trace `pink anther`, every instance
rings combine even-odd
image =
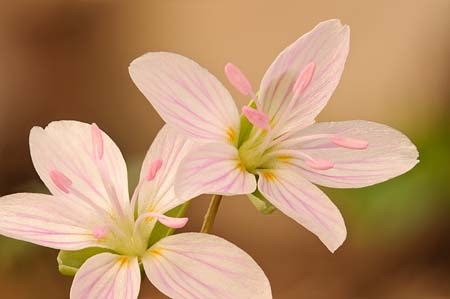
[[[311,81],[315,70],[315,63],[312,62],[307,65],[306,65],[297,78],[293,88],[293,92],[297,95],[304,91],[307,88]]]
[[[56,186],[58,188],[65,193],[67,194],[71,191],[69,189],[72,184],[72,181],[66,176],[61,172],[57,170],[51,170],[49,174],[51,179]]]
[[[248,106],[244,106],[243,108],[242,106],[242,112],[250,122],[251,123],[258,128],[266,130],[270,129],[269,119],[267,115],[255,109]]]
[[[92,231],[94,238],[99,239],[97,240],[105,238],[108,233],[108,229],[106,227],[102,226],[96,226]]]
[[[227,63],[225,67],[225,73],[229,81],[238,91],[244,95],[249,95],[253,96],[254,94],[252,87],[250,82],[243,73],[238,67],[231,63]]]
[[[146,180],[149,181],[153,180],[156,176],[158,172],[162,166],[163,161],[161,159],[157,159],[153,161],[152,161],[149,168],[146,176]]]
[[[320,159],[309,159],[304,162],[308,165],[308,166],[314,169],[321,170],[326,170],[334,167],[334,163],[328,160]]]
[[[344,148],[360,150],[367,149],[368,145],[368,141],[360,139],[351,138],[339,136],[333,136],[331,139],[332,142],[337,145]]]

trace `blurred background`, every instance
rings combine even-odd
[[[40,189],[42,185],[32,166],[28,145],[28,135],[32,125],[44,126],[52,120],[71,119],[97,123],[115,140],[132,166],[131,175],[135,175],[146,151],[163,122],[130,80],[127,67],[133,59],[148,51],[172,51],[191,57],[210,70],[229,88],[222,70],[227,61],[240,65],[256,87],[267,68],[279,52],[322,20],[338,18],[351,27],[351,50],[340,85],[319,120],[365,119],[385,123],[407,134],[419,148],[421,162],[409,173],[383,184],[358,190],[325,190],[341,210],[348,226],[348,239],[335,254],[329,253],[316,237],[279,212],[266,216],[259,214],[245,197],[227,198],[222,205],[215,226],[215,232],[242,247],[258,261],[271,281],[275,298],[450,298],[450,122],[449,118],[450,12],[448,0],[310,1],[213,1],[209,0],[113,1],[104,0],[84,1],[5,1],[0,11],[0,194]],[[68,298],[71,279],[57,273],[56,251],[0,237],[0,298]],[[191,221],[186,230],[198,231],[209,201],[205,198],[195,200],[189,212]],[[140,298],[165,298],[144,279]],[[233,92],[237,102],[242,105],[248,101]]]

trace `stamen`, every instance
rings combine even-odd
[[[105,164],[102,160],[97,160],[97,164],[102,182],[105,188],[105,190],[112,205],[115,210],[120,215],[118,216],[123,216],[124,214],[123,208],[118,196],[116,188],[111,178],[110,173]]]
[[[281,120],[286,124],[295,116],[297,111],[303,107],[300,103],[300,96],[304,90],[308,87],[311,81],[314,74],[315,68],[315,62],[311,62],[305,66],[298,76],[296,81],[292,89],[293,95],[289,102],[281,107],[279,112],[275,115],[272,121],[273,128],[275,128],[280,121]]]
[[[187,223],[189,218],[185,217],[181,218],[170,217],[162,214],[151,212],[147,213],[145,213],[140,215],[138,218],[135,223],[135,230],[136,230],[139,224],[146,219],[151,218],[157,218],[159,222],[168,227],[177,229],[180,228],[184,227]]]
[[[93,236],[98,240],[103,239],[105,238],[108,233],[108,229],[106,227],[102,226],[96,226],[92,231]]]
[[[150,164],[148,171],[146,175],[138,184],[133,193],[131,200],[130,208],[131,210],[130,216],[134,217],[134,212],[136,208],[136,204],[139,196],[139,193],[143,185],[147,182],[151,181],[155,178],[163,163],[161,159],[157,159],[153,161]]]
[[[56,186],[58,188],[62,191],[67,194],[70,192],[69,189],[72,184],[72,181],[66,176],[61,172],[57,170],[51,170],[49,174],[51,179]]]
[[[51,179],[56,186],[62,191],[67,194],[71,193],[70,194],[82,200],[99,212],[99,215],[103,215],[105,212],[105,210],[89,197],[82,192],[77,190],[73,185],[72,181],[65,175],[61,172],[57,170],[52,170],[49,174]]]
[[[136,206],[139,195],[139,193],[143,185],[147,180],[146,179],[142,179],[138,184],[135,189],[132,196],[130,206],[130,213],[129,213],[132,219],[133,218],[134,220],[134,213],[137,207]]]
[[[315,70],[315,64],[316,63],[312,62],[307,65],[304,68],[299,75],[294,85],[293,90],[294,94],[297,96],[307,88],[311,81]]]
[[[296,137],[291,139],[291,143],[295,144],[300,143],[324,139],[336,145],[344,148],[358,150],[362,150],[367,149],[368,145],[368,141],[361,139],[352,138],[338,135],[334,134],[316,134],[312,135],[305,135],[300,137]],[[278,139],[278,143],[289,139],[290,135],[289,134]]]
[[[155,217],[157,217],[159,221],[160,222],[164,225],[168,227],[177,229],[180,228],[184,227],[187,223],[188,222],[188,218],[187,217],[179,218],[170,217],[163,215],[159,215]]]
[[[250,82],[243,73],[238,67],[231,63],[227,63],[225,67],[225,73],[230,83],[242,94],[246,96],[249,95],[255,98],[255,94],[254,93]]]
[[[104,151],[104,147],[103,142],[102,133],[98,126],[94,123],[91,126],[91,131],[93,148],[93,152],[94,158],[101,160],[103,157]]]
[[[368,145],[368,141],[359,139],[345,137],[339,136],[334,136],[330,139],[334,144],[345,148],[359,150],[367,149]]]
[[[248,106],[244,106],[243,108],[242,106],[242,112],[251,123],[255,126],[261,129],[268,130],[270,129],[269,119],[267,115],[255,109]]]
[[[148,170],[146,178],[147,181],[152,181],[156,176],[158,172],[162,166],[162,161],[161,159],[157,159],[153,161],[152,161]]]
[[[320,159],[308,159],[304,161],[307,165],[314,169],[321,170],[326,170],[334,167],[334,163],[328,160]]]

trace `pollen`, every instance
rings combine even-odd
[[[292,157],[289,155],[281,155],[277,157],[278,161],[283,162],[288,162]]]
[[[154,249],[150,249],[149,253],[153,256],[161,256],[162,254],[162,249],[160,248],[152,248]]]
[[[129,262],[129,258],[127,257],[121,256],[123,257],[119,257],[118,261],[120,265],[120,266],[124,266],[125,265]]]
[[[232,127],[228,127],[226,131],[226,135],[228,140],[230,143],[234,143],[235,141],[236,136],[235,135],[234,129]]]
[[[241,161],[237,161],[236,164],[236,168],[242,171],[246,170],[245,169],[245,168]]]
[[[149,216],[145,218],[144,221],[148,223],[149,223],[155,218],[151,216]]]
[[[275,174],[271,172],[265,171],[267,172],[263,172],[262,174],[265,179],[270,181],[275,179]]]

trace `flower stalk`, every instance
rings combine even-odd
[[[200,232],[203,233],[210,233],[214,224],[215,219],[222,200],[222,195],[213,195],[211,199],[211,201],[207,211],[204,217],[204,221],[201,228]]]

